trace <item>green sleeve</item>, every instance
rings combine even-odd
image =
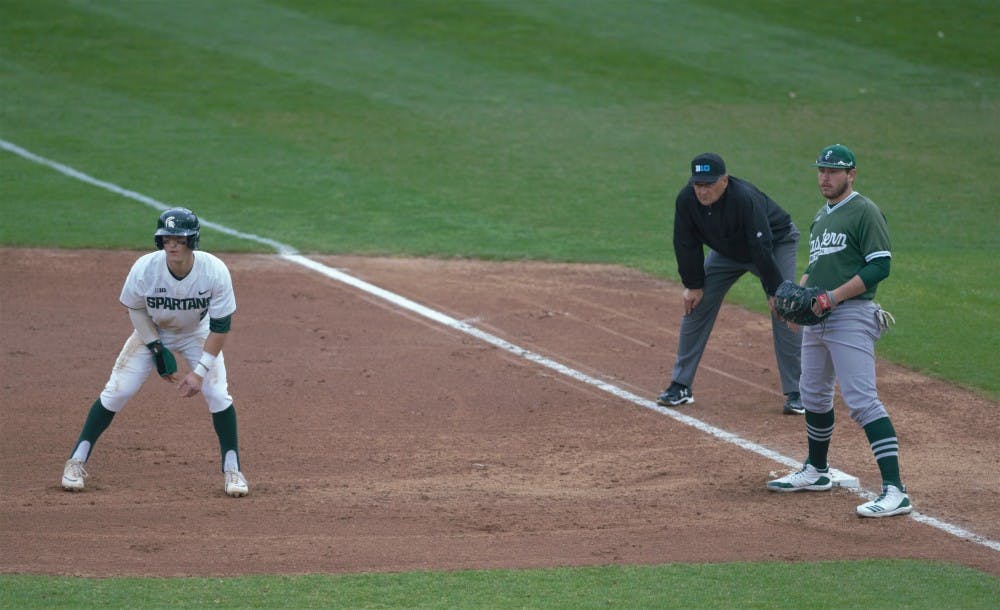
[[[231,320],[231,315],[220,318],[210,318],[210,331],[215,333],[224,334],[230,332]]]
[[[857,274],[862,280],[867,290],[871,289],[881,281],[888,277],[890,272],[891,260],[890,256],[884,256],[873,259],[860,269]]]

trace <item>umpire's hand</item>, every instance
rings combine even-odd
[[[695,307],[699,304],[703,297],[703,289],[693,289],[685,288],[683,292],[683,302],[685,315],[690,314]]]

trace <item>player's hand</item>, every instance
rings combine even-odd
[[[195,396],[200,392],[203,378],[193,372],[189,372],[179,386],[179,391],[183,397],[188,398]]]
[[[683,294],[683,302],[685,315],[690,314],[697,305],[699,304],[703,297],[703,289],[691,289],[685,288]]]
[[[832,291],[818,293],[812,301],[811,306],[813,313],[819,317],[823,317],[834,310],[838,304],[837,300]]]
[[[158,373],[161,377],[172,383],[177,380],[177,366],[175,358],[171,351],[163,345],[164,344],[158,339],[146,345],[151,354]]]

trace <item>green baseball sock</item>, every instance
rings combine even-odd
[[[89,457],[90,452],[97,440],[110,424],[115,416],[115,412],[106,409],[98,398],[90,408],[82,430],[70,458],[86,462]]]
[[[898,457],[899,446],[894,428],[889,418],[883,417],[870,423],[863,427],[880,471],[883,485],[893,485],[902,490],[903,486],[901,482]]]
[[[234,405],[231,404],[228,408],[220,412],[212,414],[213,425],[219,440],[220,448],[222,456],[222,468],[225,472],[228,466],[239,470],[238,453],[237,419]],[[235,464],[227,464],[227,457],[229,462],[235,462]],[[232,452],[232,457],[228,456],[229,452]]]
[[[810,411],[805,411],[805,419],[808,443],[809,463],[819,470],[824,470],[828,468],[828,451],[834,428],[834,410],[832,409],[825,413],[814,413]]]

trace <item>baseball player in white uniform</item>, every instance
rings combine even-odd
[[[124,344],[103,391],[91,407],[70,458],[63,468],[62,487],[71,491],[83,490],[88,474],[84,468],[96,442],[115,416],[136,393],[154,368],[163,379],[178,386],[181,396],[187,398],[201,393],[210,411],[221,449],[225,493],[233,498],[248,495],[248,484],[240,469],[235,406],[229,394],[225,364],[222,350],[236,305],[231,276],[225,264],[212,254],[197,250],[200,239],[200,223],[196,215],[186,208],[171,208],[160,214],[154,238],[157,251],[142,256],[133,264],[122,289],[120,301],[127,308],[135,330]],[[189,373],[177,372],[175,352],[189,365]]]

